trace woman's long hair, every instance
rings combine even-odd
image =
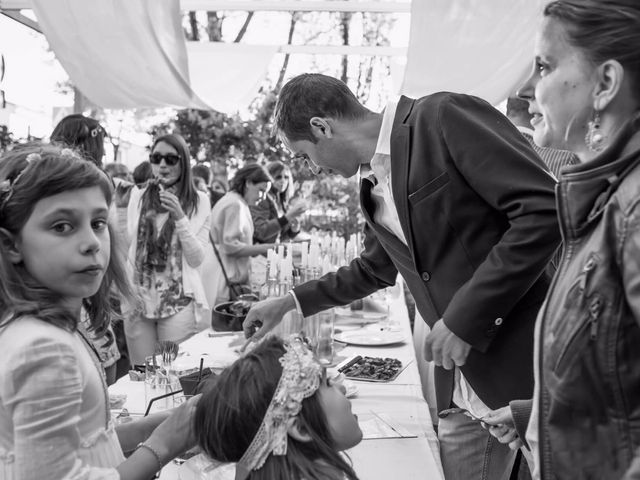
[[[191,172],[190,157],[189,147],[183,137],[177,134],[168,134],[159,137],[154,140],[151,150],[152,152],[158,143],[163,142],[173,147],[177,152],[180,159],[181,174],[177,182],[177,189],[176,194],[184,211],[190,218],[198,207],[199,198],[193,180]]]
[[[110,206],[113,196],[113,189],[111,179],[94,164],[86,161],[78,155],[58,147],[41,145],[13,150],[0,159],[0,184],[5,181],[12,182],[21,175],[7,200],[7,193],[0,194],[0,227],[13,235],[18,235],[30,217],[38,201],[64,192],[99,186]],[[33,315],[44,321],[69,330],[75,330],[79,318],[59,304],[59,297],[35,281],[27,271],[22,263],[16,264],[9,261],[6,242],[0,242],[0,311],[3,325],[19,316]],[[119,254],[120,248],[117,244],[117,239],[109,225],[110,243],[110,262],[98,291],[91,297],[83,300],[83,305],[89,316],[92,328],[99,336],[105,331],[111,318],[118,316],[110,302],[110,292],[113,285],[124,301],[129,301],[132,297],[123,262]],[[36,159],[27,160],[29,154],[37,154]]]
[[[285,354],[283,342],[277,337],[270,337],[209,382],[194,414],[194,427],[198,443],[205,453],[214,459],[223,462],[238,462],[250,445],[261,424],[282,373],[282,367],[278,360]],[[302,401],[302,408],[298,416],[301,428],[311,436],[311,441],[305,443],[288,436],[287,454],[283,456],[270,455],[260,469],[252,472],[248,478],[252,480],[344,480],[357,480],[357,476],[343,454],[336,451],[328,426],[328,422],[317,393]]]
[[[267,165],[267,171],[274,180],[270,193],[275,197],[282,207],[286,210],[290,201],[294,194],[294,183],[292,174],[290,168],[280,161],[273,161]],[[281,173],[287,177],[287,187],[284,192],[279,192],[275,186],[275,177]]]
[[[237,171],[230,183],[229,190],[237,192],[242,196],[245,194],[247,182],[251,182],[254,184],[258,183],[271,182],[272,180],[265,168],[257,163],[249,163]]]

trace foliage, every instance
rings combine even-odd
[[[0,125],[0,153],[5,152],[8,148],[14,141],[12,133],[8,131],[8,127],[4,125]]]

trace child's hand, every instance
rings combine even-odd
[[[202,394],[187,399],[183,404],[172,410],[171,415],[156,428],[151,435],[145,442],[157,451],[161,456],[164,461],[168,461],[195,446],[196,442],[193,426],[193,418],[197,404]]]
[[[161,190],[159,193],[160,200],[162,207],[166,209],[174,220],[179,220],[185,216],[185,215],[178,198],[172,193],[166,190]]]
[[[490,434],[496,438],[500,443],[507,444],[511,450],[516,450],[522,447],[523,443],[516,430],[510,407],[508,406],[493,411],[489,413],[482,418],[483,426],[488,429]]]

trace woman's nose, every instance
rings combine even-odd
[[[533,100],[535,97],[535,86],[537,82],[538,78],[538,73],[536,69],[535,62],[533,68],[529,76],[515,94],[521,99],[529,101]]]

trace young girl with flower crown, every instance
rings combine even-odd
[[[0,350],[3,354],[0,370],[0,479],[148,479],[172,458],[190,446],[189,424],[196,400],[187,402],[171,415],[150,417],[114,428],[110,420],[108,395],[103,370],[92,344],[77,327],[82,307],[87,312],[94,333],[103,332],[111,315],[109,289],[113,284],[126,298],[129,291],[107,221],[113,193],[111,182],[105,173],[70,150],[49,146],[33,146],[8,153],[0,162]],[[134,452],[125,460],[123,452]]]
[[[211,381],[196,409],[194,427],[199,446],[213,462],[209,469],[226,468],[229,462],[235,463],[235,480],[358,480],[354,470],[340,452],[358,444],[363,437],[355,415],[351,411],[351,404],[339,387],[332,384],[306,345],[299,338],[291,337],[286,343],[276,336],[270,336]],[[215,479],[223,476],[212,474]]]

